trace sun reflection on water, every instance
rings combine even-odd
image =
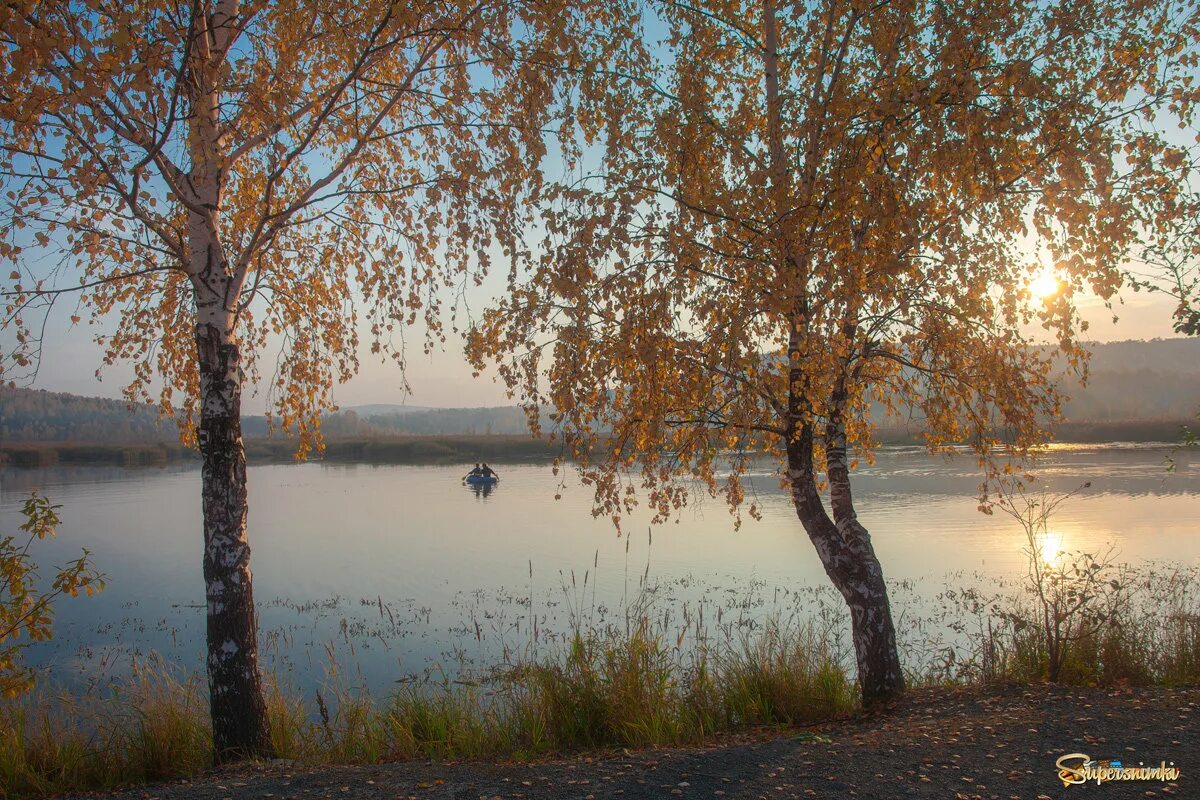
[[[1045,566],[1054,568],[1061,567],[1067,547],[1067,538],[1063,532],[1058,530],[1046,530],[1035,537],[1034,545],[1038,557]]]

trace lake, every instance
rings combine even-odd
[[[651,530],[644,519],[626,520],[624,537],[606,520],[591,517],[591,494],[568,473],[558,478],[543,464],[496,464],[503,481],[488,494],[461,484],[467,465],[392,466],[312,464],[252,467],[249,471],[253,565],[267,665],[305,692],[326,680],[332,658],[347,679],[384,692],[407,675],[493,662],[509,651],[552,640],[575,622],[609,624],[639,596],[666,617],[733,609],[744,615],[804,610],[825,588],[825,575],[770,464],[752,475],[763,520],[746,520],[738,532],[723,505],[707,498]],[[62,506],[60,535],[37,551],[44,567],[63,562],[85,545],[108,578],[108,588],[96,598],[63,600],[59,605],[55,642],[30,649],[29,657],[66,683],[95,680],[127,670],[130,657],[156,652],[187,670],[201,670],[204,627],[199,484],[197,468],[57,467],[0,471],[0,532],[15,532],[20,502],[34,487]],[[1011,518],[977,512],[975,494],[980,475],[971,457],[935,458],[916,448],[884,448],[855,478],[860,517],[871,532],[887,577],[911,605],[945,587],[973,581],[1018,578],[1026,567],[1024,534]],[[1048,452],[1038,472],[1052,489],[1069,490],[1089,481],[1092,485],[1062,507],[1050,524],[1057,548],[1094,551],[1113,545],[1124,562],[1200,565],[1200,458],[1189,452],[1175,453],[1176,470],[1168,472],[1169,445],[1061,445]]]

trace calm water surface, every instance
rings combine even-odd
[[[629,520],[625,537],[618,536],[610,522],[590,516],[591,494],[568,476],[562,488],[548,465],[500,464],[501,484],[487,496],[460,484],[466,466],[396,466],[307,464],[250,468],[250,527],[256,590],[269,665],[306,690],[326,679],[331,654],[355,678],[378,690],[406,675],[458,660],[494,661],[500,649],[531,641],[530,613],[546,632],[565,627],[574,615],[604,620],[646,584],[659,587],[668,615],[699,604],[732,605],[751,595],[770,598],[825,584],[823,571],[770,467],[752,477],[764,518],[734,531],[731,516],[711,499],[650,530],[645,520]],[[132,654],[160,653],[189,669],[200,670],[204,626],[198,469],[60,468],[0,471],[0,531],[15,532],[20,501],[35,487],[63,506],[60,536],[40,551],[43,565],[61,563],[85,545],[108,577],[108,588],[97,598],[61,603],[55,643],[33,649],[29,655],[67,683],[121,672]],[[968,456],[948,461],[913,449],[887,449],[856,478],[860,517],[871,531],[888,579],[931,592],[970,578],[1018,576],[1025,562],[1023,534],[1008,517],[979,514],[974,494],[980,476]],[[1047,457],[1039,472],[1052,488],[1072,489],[1089,480],[1092,486],[1061,509],[1051,524],[1064,549],[1093,551],[1113,544],[1124,561],[1200,565],[1200,458],[1177,453],[1174,473],[1165,470],[1170,446],[1062,446]]]

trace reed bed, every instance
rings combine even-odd
[[[769,626],[734,650],[680,649],[645,618],[635,621],[627,634],[576,632],[556,658],[506,663],[475,677],[460,676],[412,683],[390,697],[377,698],[336,678],[308,699],[291,692],[276,675],[268,680],[268,705],[277,756],[307,763],[366,763],[409,758],[525,758],[545,753],[696,742],[717,733],[755,726],[821,721],[847,715],[854,710],[854,684],[841,665],[828,656],[809,628]],[[139,662],[129,677],[82,696],[43,689],[0,707],[0,797],[34,797],[75,790],[97,790],[191,774],[211,765],[211,740],[204,687],[159,658]]]
[[[632,600],[617,612],[599,608],[587,576],[563,580],[561,602],[570,623],[557,632],[503,622],[506,630],[521,630],[519,644],[505,643],[498,664],[425,673],[386,697],[371,693],[337,663],[336,649],[327,647],[327,679],[318,691],[299,692],[279,671],[267,675],[268,703],[277,755],[303,763],[367,763],[400,759],[529,758],[551,753],[694,743],[714,736],[761,726],[798,726],[833,720],[856,713],[856,692],[845,615],[828,589],[796,594],[791,603],[752,601],[737,593],[707,592],[725,603],[706,607],[662,608],[664,598],[643,578]],[[68,791],[98,790],[193,774],[212,764],[204,681],[157,656],[137,660],[127,675],[74,693],[43,685],[24,697],[0,703],[0,798],[41,797]],[[1034,683],[1049,681],[1045,610],[1026,580],[1002,581],[959,575],[939,592],[909,583],[892,586],[901,647],[911,685]],[[1140,568],[1104,563],[1098,578],[1109,589],[1076,620],[1060,654],[1057,682],[1072,685],[1184,685],[1200,683],[1200,577],[1195,567]],[[468,610],[459,635],[484,639],[488,634]],[[512,601],[525,620],[537,619],[532,593]],[[372,635],[353,624],[344,624],[343,636]],[[379,600],[381,617],[391,615]]]

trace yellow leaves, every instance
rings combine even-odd
[[[57,571],[48,587],[40,586],[38,566],[33,559],[33,543],[54,535],[60,521],[57,512],[59,506],[51,505],[46,498],[34,493],[24,503],[21,512],[25,520],[20,527],[24,539],[19,541],[15,536],[0,536],[0,697],[15,697],[32,687],[34,674],[22,665],[20,658],[21,637],[36,641],[48,641],[52,636],[53,604],[59,596],[76,596],[82,592],[89,597],[104,587],[103,576],[96,572],[89,559],[89,554],[85,549],[79,558]]]
[[[1082,278],[1111,288],[1114,261],[1130,244],[1132,202],[1118,195],[1129,164],[1113,154],[1122,137],[1122,108],[1097,88],[1107,56],[1129,65],[1151,52],[1098,38],[1089,48],[1058,52],[1063,27],[1013,6],[979,17],[928,18],[926,7],[887,7],[850,37],[837,79],[821,69],[839,55],[840,26],[823,37],[819,18],[781,18],[782,74],[789,85],[776,115],[767,108],[761,91],[767,67],[760,51],[734,44],[703,20],[665,18],[679,56],[641,82],[596,88],[592,114],[625,122],[603,161],[604,187],[551,186],[545,256],[536,273],[516,287],[522,300],[485,315],[483,343],[510,387],[535,398],[543,381],[562,410],[568,441],[585,448],[598,430],[610,430],[621,446],[605,468],[615,472],[637,450],[644,459],[642,477],[654,498],[663,482],[714,462],[714,451],[745,445],[777,451],[792,422],[824,426],[837,380],[849,381],[847,437],[869,449],[873,424],[865,397],[877,395],[892,412],[926,411],[928,444],[935,448],[1009,424],[1034,438],[1039,414],[1053,412],[1057,402],[1042,365],[1011,327],[1018,317],[1013,252],[1033,234],[1066,262],[1072,287]],[[1143,135],[1130,150],[1154,169],[1183,166]],[[1079,320],[1063,308],[1051,322],[1067,348]],[[755,29],[759,6],[733,4],[723,12]],[[612,476],[597,489],[598,508],[613,509]],[[1096,20],[1123,10],[1117,2],[1096,2]],[[768,169],[774,136],[786,171]],[[725,496],[735,506],[743,500],[735,486]],[[515,342],[531,353],[514,357]],[[539,355],[536,341],[553,340]],[[850,5],[833,3],[834,17]]]
[[[479,281],[493,251],[524,253],[523,236],[555,106],[556,81],[565,76],[530,65],[569,63],[585,68],[622,40],[591,35],[600,28],[634,35],[624,5],[588,0],[565,7],[482,8],[452,4],[406,6],[368,0],[349,16],[327,4],[270,2],[252,8],[254,39],[228,42],[233,57],[217,64],[209,44],[191,48],[186,38],[198,29],[182,14],[157,14],[154,8],[94,0],[95,13],[80,15],[63,3],[42,4],[38,23],[15,21],[10,34],[20,63],[0,112],[35,160],[29,192],[11,197],[14,227],[44,213],[51,219],[29,238],[62,253],[80,269],[80,284],[100,283],[86,299],[96,313],[119,312],[119,330],[106,345],[105,362],[127,359],[135,364],[131,394],[144,394],[157,372],[164,378],[161,399],[176,391],[185,438],[197,388],[191,333],[192,284],[182,275],[218,252],[215,266],[234,291],[220,301],[242,311],[234,336],[245,342],[248,375],[259,352],[283,342],[277,409],[285,425],[302,424],[305,438],[319,436],[313,421],[330,398],[329,387],[357,370],[357,321],[363,313],[376,325],[370,352],[402,361],[395,337],[406,323],[427,322],[427,347],[443,338],[439,295],[465,275]],[[216,117],[176,108],[179,65],[186,54],[191,103]],[[170,128],[171,140],[160,142],[162,120],[173,112],[191,121]],[[199,239],[188,218],[199,207],[209,230]],[[23,337],[13,363],[28,363],[30,339]],[[538,53],[534,61],[492,58],[498,53]],[[568,141],[561,147],[564,160],[576,161],[579,149]],[[19,256],[18,247],[5,243],[3,255]],[[1,157],[4,175],[17,170]]]

